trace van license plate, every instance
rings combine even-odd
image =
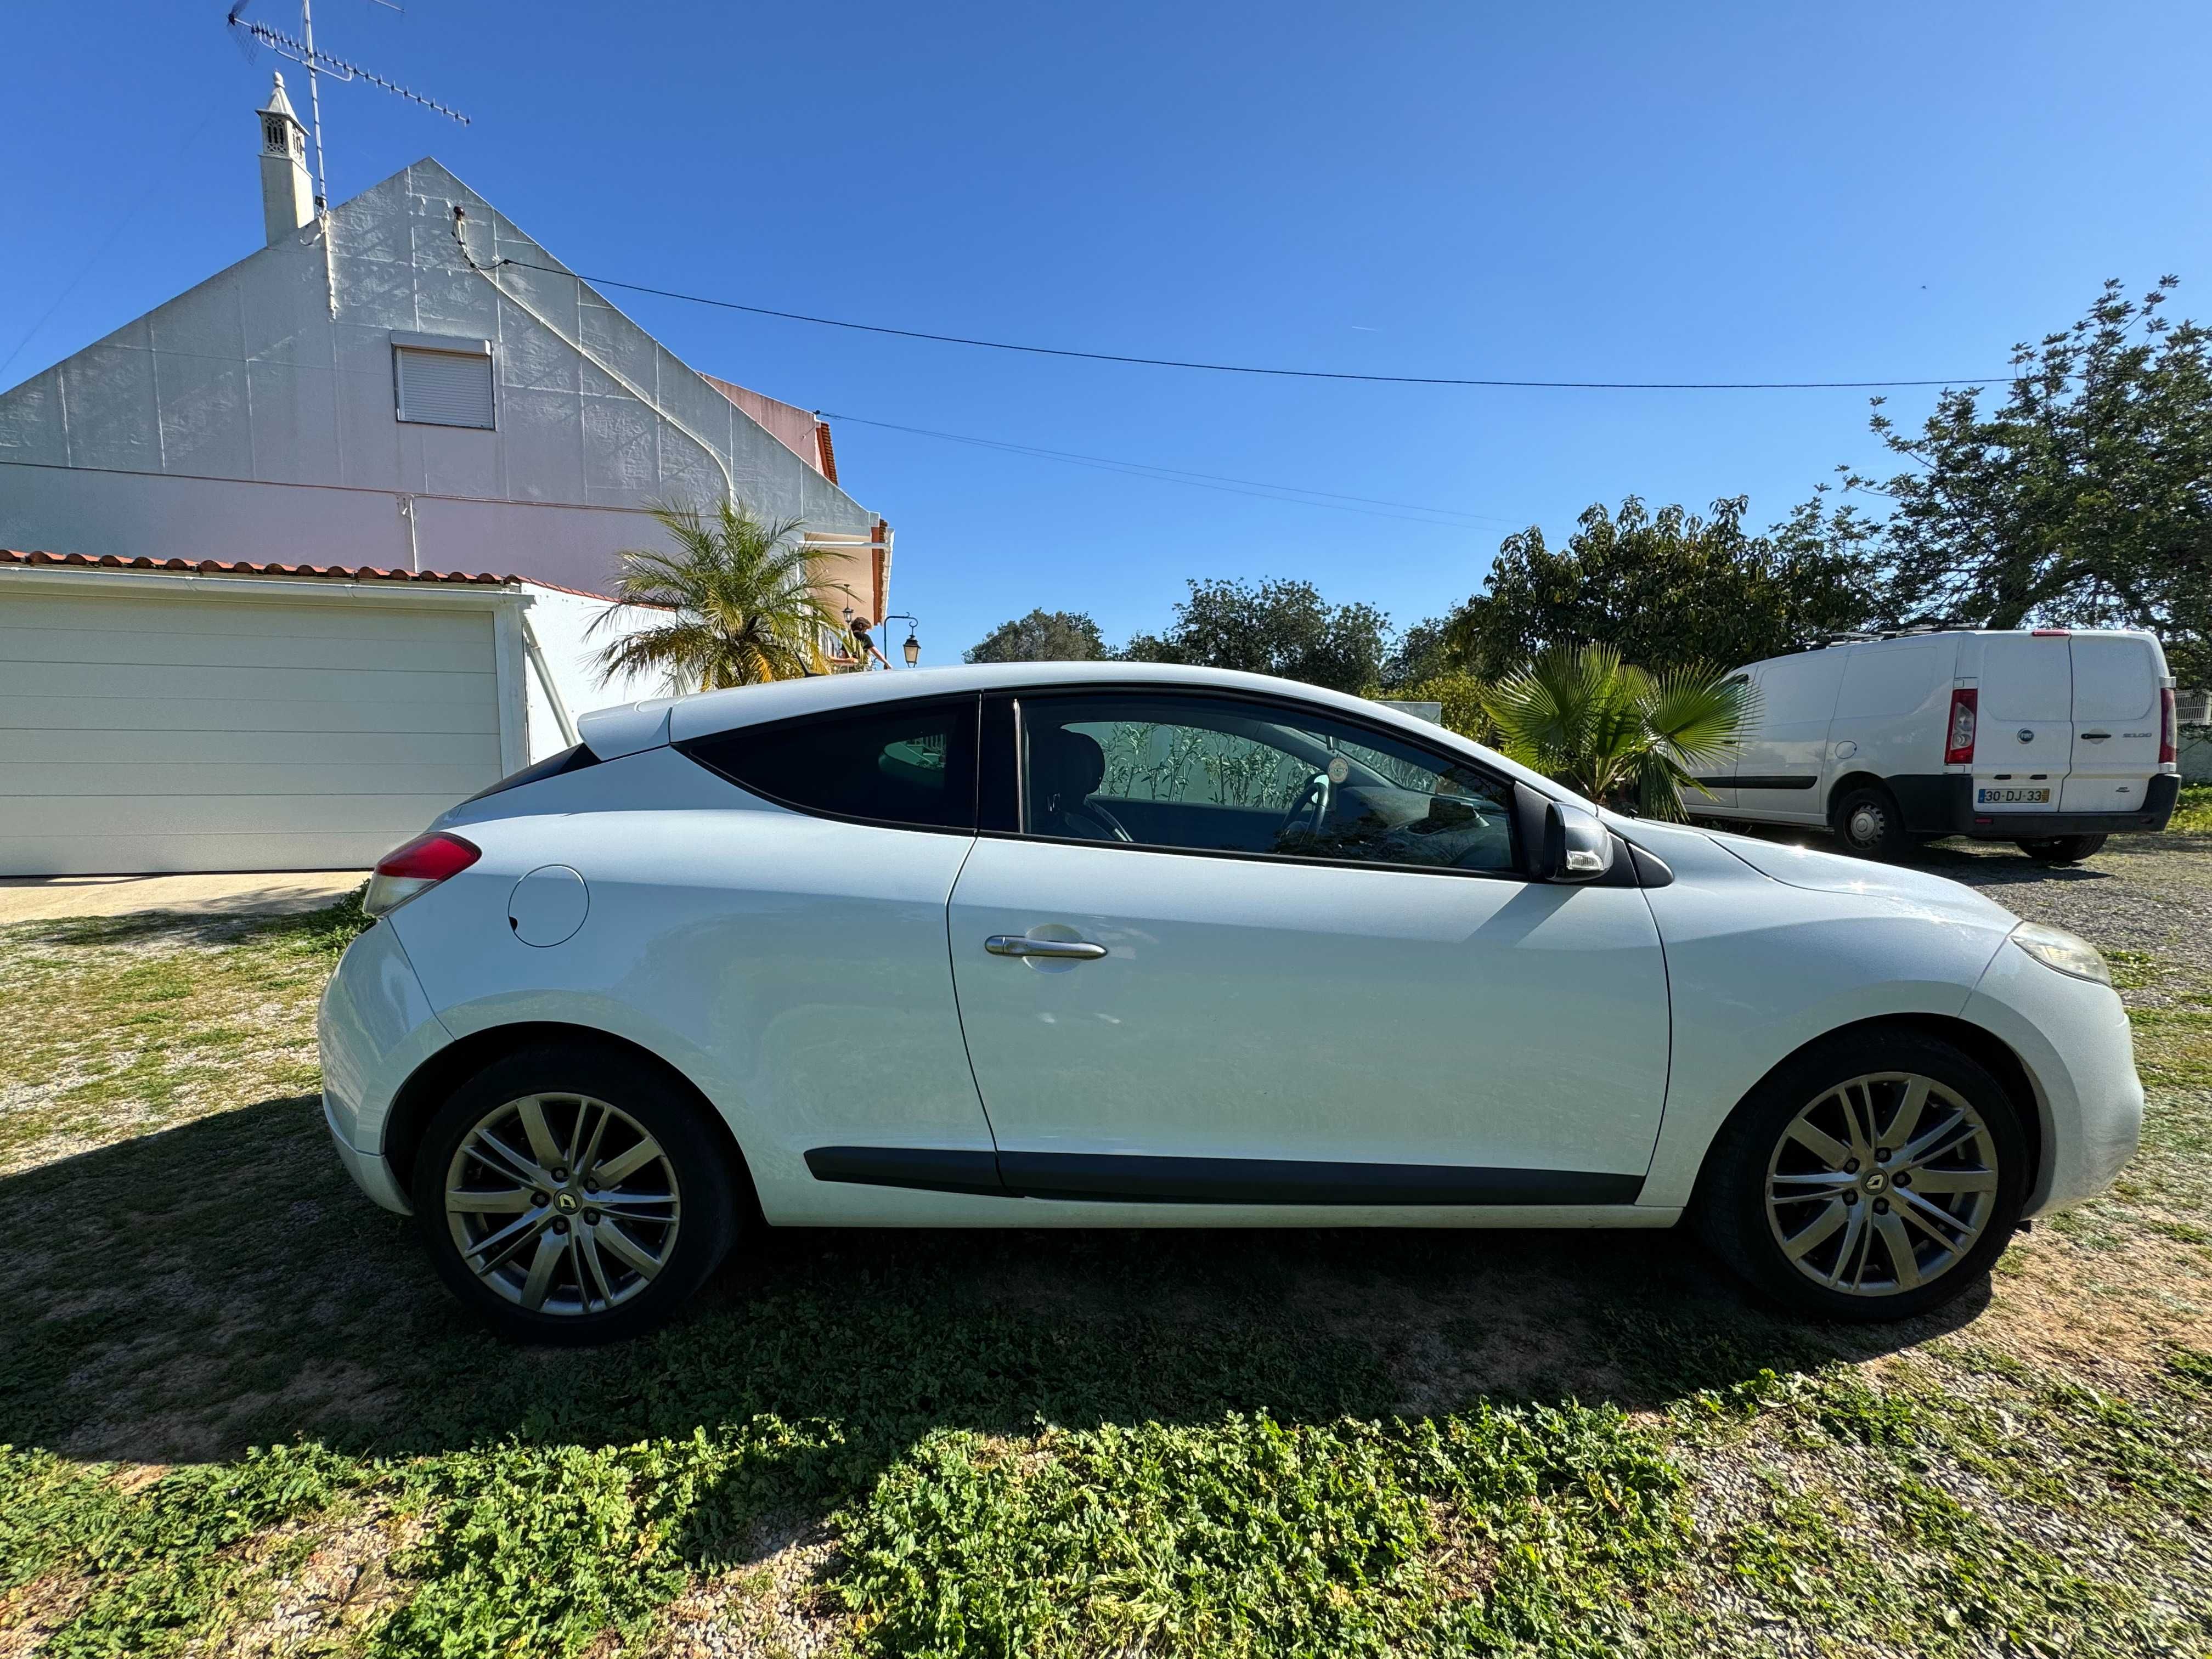
[[[1977,805],[2048,804],[2051,797],[2048,787],[2027,788],[2023,787],[1984,787],[1977,789]]]

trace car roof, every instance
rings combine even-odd
[[[880,703],[951,695],[1099,688],[1229,691],[1295,702],[1401,732],[1415,740],[1471,752],[1486,764],[1558,797],[1577,799],[1556,783],[1438,726],[1365,698],[1270,676],[1181,665],[1091,661],[967,665],[927,669],[815,676],[730,690],[646,700],[586,713],[577,721],[581,741],[601,759],[764,722]]]

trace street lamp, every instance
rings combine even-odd
[[[882,621],[886,623],[892,620],[904,620],[909,623],[909,631],[902,648],[906,665],[910,668],[917,666],[921,651],[918,637],[918,620],[908,613],[887,613]]]

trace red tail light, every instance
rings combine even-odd
[[[481,857],[480,849],[470,842],[451,834],[434,832],[420,836],[394,850],[377,864],[363,900],[363,908],[373,916],[381,915],[470,866]]]
[[[2178,763],[2178,727],[2176,692],[2172,687],[2161,690],[2161,710],[2160,743],[2158,760],[2160,766]]]
[[[1946,765],[1970,763],[1973,761],[1978,717],[1978,689],[1962,688],[1954,690],[1944,759]]]

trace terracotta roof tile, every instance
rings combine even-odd
[[[526,579],[515,574],[432,571],[412,572],[404,569],[214,560],[157,559],[149,556],[94,556],[0,549],[0,565],[148,570],[199,574],[306,577],[348,580],[385,580],[507,586],[522,582]]]

